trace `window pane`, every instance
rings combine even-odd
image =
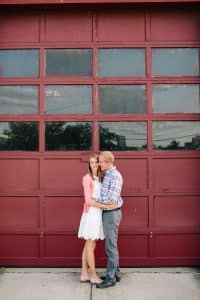
[[[198,76],[199,74],[199,49],[197,48],[174,48],[172,49],[153,49],[152,52],[152,70],[153,76]]]
[[[91,86],[71,85],[52,85],[46,87],[46,100],[45,107],[46,105],[45,112],[48,114],[76,114],[91,113],[92,111],[92,90]]]
[[[37,50],[0,50],[0,77],[8,78],[11,77],[38,77],[39,71],[39,51]]]
[[[92,146],[92,128],[91,123],[83,122],[46,122],[46,150],[90,150]]]
[[[100,112],[105,113],[110,113],[110,114],[114,113],[119,114],[142,113],[146,113],[146,85],[100,85],[99,88],[99,108]]]
[[[91,76],[92,74],[92,51],[89,49],[48,49],[50,50],[46,50],[46,75],[49,76]]]
[[[146,150],[147,146],[147,128],[145,122],[101,122],[100,125],[100,150],[122,151],[139,150]]]
[[[157,122],[153,122],[154,147],[155,150],[200,150],[200,122],[194,121],[162,121]]]
[[[100,49],[99,52],[99,76],[101,77],[112,76],[112,77],[119,76],[145,76],[145,50],[143,49]]]
[[[153,112],[156,113],[198,113],[200,112],[200,93],[198,84],[156,84],[152,86],[153,109]]]
[[[38,151],[38,144],[39,139],[38,130],[38,123],[34,122],[0,122],[0,150],[13,150],[34,151]]]
[[[38,87],[36,86],[0,86],[0,114],[22,114],[37,113],[38,109]]]

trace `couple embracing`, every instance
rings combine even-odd
[[[81,217],[79,229],[77,237],[85,239],[85,244],[82,253],[82,272],[80,282],[90,282],[96,285],[97,288],[107,288],[115,285],[121,278],[119,266],[119,258],[117,242],[118,238],[118,228],[122,217],[121,208],[123,201],[121,197],[121,192],[123,181],[121,174],[114,165],[114,156],[112,152],[108,151],[103,151],[99,156],[95,155],[90,155],[88,163],[88,173],[83,178],[84,200],[85,198],[83,213]],[[107,261],[106,276],[99,278],[96,272],[95,265],[95,253],[96,240],[105,238],[105,250],[107,257]]]

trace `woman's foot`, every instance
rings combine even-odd
[[[90,279],[90,283],[93,284],[99,284],[103,281],[98,277],[91,277]]]
[[[80,281],[81,283],[90,282],[90,280],[89,275],[85,274],[83,274],[85,275],[81,274]]]

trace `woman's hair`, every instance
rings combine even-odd
[[[90,164],[90,162],[91,158],[95,158],[97,161],[98,163],[99,159],[99,158],[97,154],[92,154],[89,156],[88,163],[88,172],[89,174],[92,178],[93,180],[94,178]],[[102,180],[102,173],[100,168],[98,165],[97,173],[97,177],[98,177],[101,182]]]

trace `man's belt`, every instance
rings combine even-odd
[[[117,208],[109,210],[110,209],[104,209],[103,212],[106,213],[116,211],[121,209],[121,207],[117,207]]]

